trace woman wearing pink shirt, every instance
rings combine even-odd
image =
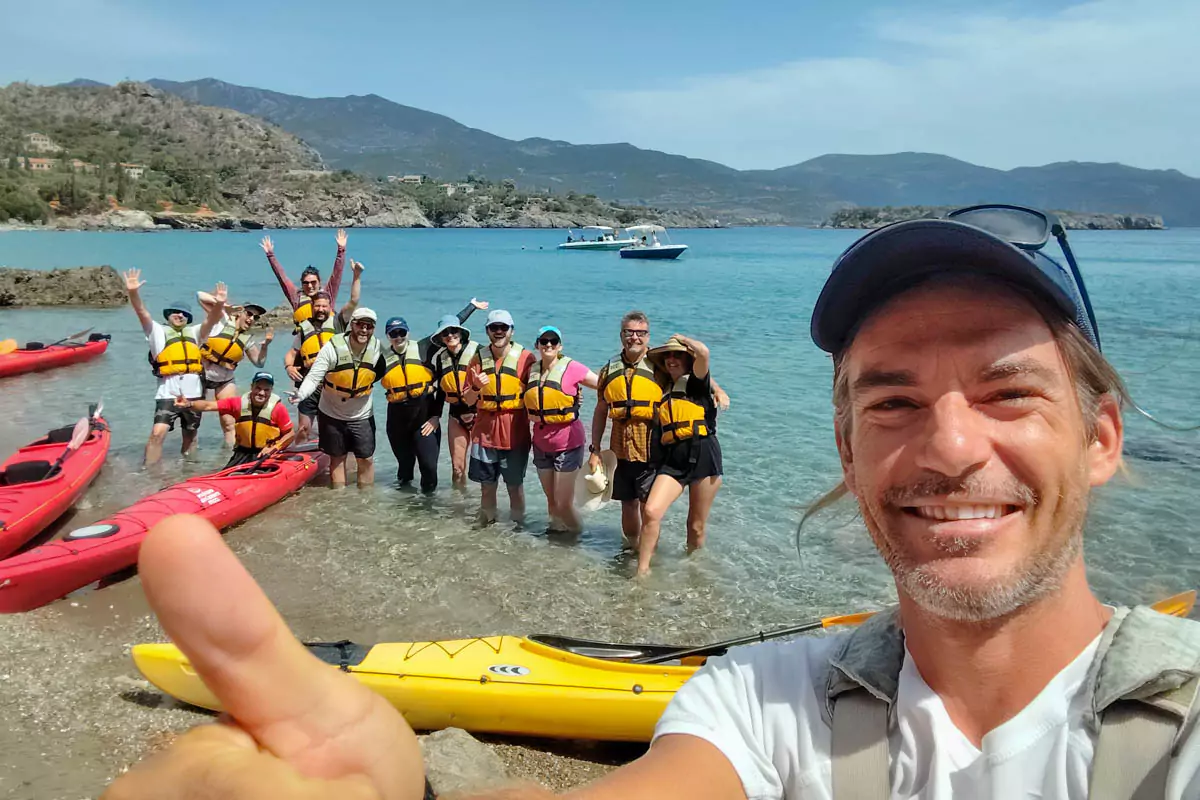
[[[539,331],[535,346],[541,358],[532,365],[526,385],[523,401],[532,423],[533,459],[547,499],[551,531],[578,533],[583,526],[574,504],[576,474],[585,460],[585,432],[579,417],[580,385],[596,390],[599,377],[586,366],[562,355],[562,339],[560,330],[553,326],[544,326]]]

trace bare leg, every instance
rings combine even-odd
[[[523,522],[525,514],[525,498],[523,486],[519,484],[515,486],[508,485],[507,487],[510,500],[510,518],[515,522]]]
[[[458,488],[465,488],[467,481],[467,463],[469,444],[469,432],[459,421],[451,417],[448,424],[448,430],[447,445],[450,456],[452,468],[452,484]]]
[[[236,418],[226,415],[218,415],[225,438],[225,444],[227,448],[232,448],[235,444],[235,432]],[[231,382],[222,387],[216,395],[217,400],[226,399],[238,395],[237,386]]]
[[[357,472],[357,486],[361,488],[372,485],[374,481],[374,462],[373,458],[356,458]]]
[[[574,503],[577,469],[569,472],[553,472],[553,495],[558,518],[568,531],[575,534],[582,530],[582,522]]]
[[[560,517],[555,490],[555,472],[551,469],[537,469],[539,479],[547,500],[547,507],[550,520],[548,529],[552,531],[563,531],[562,521]]]
[[[344,488],[346,484],[346,464],[347,456],[344,455],[340,456],[331,456],[329,469],[332,488]]]
[[[711,476],[692,483],[689,488],[689,509],[687,523],[687,550],[689,554],[703,547],[705,543],[707,520],[716,495],[722,483],[722,478],[718,476]]]
[[[161,459],[162,449],[166,434],[170,429],[168,425],[163,423],[155,423],[153,426],[145,448],[144,461],[144,465],[151,465],[156,463]]]
[[[642,509],[642,528],[639,542],[637,575],[641,577],[650,574],[650,563],[659,539],[662,519],[670,505],[681,496],[684,487],[677,481],[668,475],[657,475],[648,498]]]
[[[495,522],[497,518],[497,504],[498,484],[494,482],[480,484],[481,488],[481,508],[480,512],[481,522],[485,524],[491,524]]]
[[[641,500],[621,500],[621,515],[623,538],[623,547],[635,551],[639,548],[640,535],[642,524],[642,505]]]
[[[187,456],[194,448],[198,435],[198,429],[189,431],[184,428],[181,432],[181,455]]]

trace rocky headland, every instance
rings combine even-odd
[[[944,218],[955,207],[951,206],[909,206],[897,207],[888,206],[884,207],[852,207],[839,210],[820,226],[824,228],[855,229],[874,229],[898,222],[911,220]],[[1164,230],[1165,226],[1161,216],[1145,214],[1127,214],[1054,211],[1068,230]]]
[[[112,266],[87,266],[82,267],[42,270],[0,268],[0,307],[65,306],[116,307],[123,305],[127,300],[124,282]]]

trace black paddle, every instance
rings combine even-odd
[[[72,340],[80,338],[89,334],[94,330],[94,325],[85,330],[76,333],[52,343],[45,346],[47,347],[51,347],[59,345]]]
[[[854,614],[835,616],[811,621],[798,626],[750,635],[722,642],[632,659],[631,663],[644,664],[657,664],[693,656],[701,656],[718,654],[732,647],[759,642],[841,625],[858,625],[875,612],[860,612]]]

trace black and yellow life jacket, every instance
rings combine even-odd
[[[252,405],[249,392],[241,397],[241,409],[235,427],[235,441],[238,448],[260,450],[275,442],[283,432],[272,422],[272,415],[281,398],[272,394],[266,403],[256,411]]]
[[[332,342],[337,358],[336,364],[327,371],[324,380],[324,387],[332,391],[343,401],[369,393],[377,378],[376,367],[381,351],[379,341],[373,337],[369,341],[361,357],[356,358],[349,345],[349,334],[341,334],[333,337]]]
[[[205,360],[223,367],[234,369],[245,357],[250,334],[239,330],[236,325],[226,324],[219,333],[209,336],[205,343],[201,348],[201,355]]]
[[[523,346],[512,342],[508,353],[502,362],[497,365],[490,346],[481,348],[479,352],[481,371],[488,373],[491,377],[489,384],[481,389],[477,408],[482,411],[514,411],[523,408],[524,385],[519,376],[518,368]]]
[[[194,335],[195,327],[186,327],[181,329],[165,328],[165,344],[157,356],[150,355],[150,363],[155,376],[160,378],[185,374],[198,374],[202,372],[201,350]]]
[[[668,445],[694,438],[699,439],[709,435],[706,419],[706,407],[689,399],[686,391],[689,377],[685,375],[676,380],[669,391],[664,395],[658,410],[658,420],[661,427],[661,444]]]
[[[336,333],[332,318],[328,318],[318,329],[310,319],[299,322],[297,330],[301,338],[299,352],[303,369],[308,370],[314,362],[320,350]]]
[[[395,353],[394,349],[389,347],[385,353],[385,371],[380,383],[386,389],[387,402],[402,402],[420,397],[433,389],[433,372],[420,357],[420,349],[417,342],[409,340],[403,355]]]
[[[662,386],[658,383],[652,366],[643,358],[630,368],[619,353],[603,369],[604,377],[598,391],[608,405],[608,416],[614,420],[652,420],[663,395]]]
[[[448,403],[452,405],[465,405],[462,395],[468,385],[467,378],[467,366],[479,349],[479,342],[468,341],[460,350],[457,355],[452,354],[443,346],[436,354],[434,360],[437,371],[439,385],[445,396]]]
[[[566,357],[560,357],[542,379],[542,365],[540,359],[532,365],[526,386],[523,400],[530,417],[546,424],[563,424],[572,422],[579,418],[579,395],[567,395],[563,390],[562,384],[566,371],[572,360]]]
[[[305,294],[301,293],[293,312],[293,322],[297,325],[312,318],[312,299]]]

